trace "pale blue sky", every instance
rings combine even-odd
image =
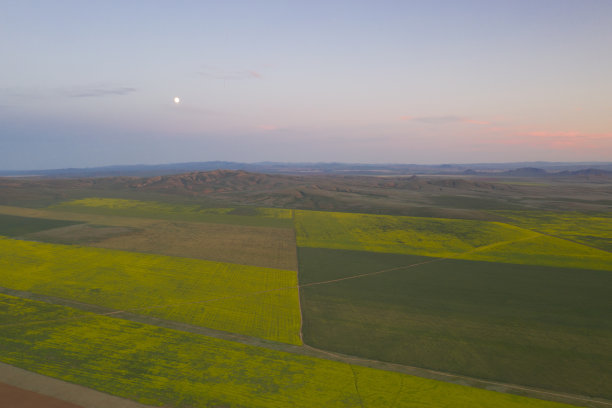
[[[29,169],[212,160],[253,161],[317,161],[421,163],[549,160],[554,161],[612,160],[612,1],[297,1],[130,1],[19,1],[0,1],[0,169]],[[179,105],[172,103],[175,96],[182,98]]]

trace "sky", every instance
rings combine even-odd
[[[194,161],[404,163],[424,164],[535,161],[612,161],[612,1],[607,0],[321,1],[55,1],[0,0],[0,169],[11,170],[189,162]]]

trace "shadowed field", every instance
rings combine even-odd
[[[12,237],[30,233],[69,226],[80,223],[77,221],[68,221],[38,218],[26,217],[11,215],[5,215],[0,213],[0,235],[8,236],[12,236]]]

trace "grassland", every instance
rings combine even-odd
[[[612,217],[609,213],[587,214],[574,211],[570,212],[536,211],[496,211],[495,214],[501,215],[511,220],[514,224],[524,228],[563,238],[593,246],[608,251],[612,251]]]
[[[35,218],[0,214],[0,235],[9,236],[13,237],[35,232],[41,231],[73,225],[79,222],[71,221],[53,220],[41,218]]]
[[[603,271],[443,259],[424,264],[429,259],[421,256],[310,248],[300,248],[298,252],[303,316],[304,343],[318,348],[380,360],[416,366],[579,394],[612,397],[612,320],[612,298],[608,295],[612,283],[612,274]],[[313,283],[349,277],[419,263],[417,267],[399,269],[380,274],[319,285]]]
[[[132,310],[136,313],[293,344],[299,344],[300,316],[296,272],[290,271],[182,258],[99,249],[39,243],[0,238],[0,286],[47,295],[70,299],[120,310]]]
[[[235,224],[251,226],[260,226],[284,228],[292,228],[291,210],[281,209],[248,207],[226,208],[216,208],[208,206],[164,203],[160,202],[105,198],[98,198],[94,197],[65,202],[48,207],[50,209],[65,212],[91,214],[171,220],[175,221]]]
[[[296,211],[295,221],[298,246],[406,254],[512,263],[519,263],[540,265],[576,267],[592,269],[612,270],[612,253],[552,237],[504,223],[472,220],[444,219],[381,215]]]
[[[270,350],[183,332],[80,312],[65,307],[0,295],[0,360],[29,370],[149,404],[179,407],[247,407],[251,408],[278,407],[415,407],[432,406],[441,407],[560,408],[568,405],[526,398],[346,364]]]

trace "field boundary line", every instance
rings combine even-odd
[[[358,384],[358,379],[357,374],[352,364],[348,363],[346,363],[349,367],[352,373],[353,381],[357,396],[359,400],[360,407],[362,408],[364,407],[363,400],[359,391]]]
[[[291,214],[293,225],[294,240],[295,244],[296,256],[296,275],[298,294],[298,303],[300,318],[299,337],[302,345],[304,344],[303,335],[303,316],[301,302],[301,296],[299,276],[299,259],[297,241],[296,223],[295,216],[295,209],[291,209]]]
[[[395,370],[387,370],[390,371],[401,372],[410,375],[463,385],[455,381],[443,380],[437,377],[443,377],[475,383],[467,385],[492,391],[507,393],[506,391],[490,390],[487,386],[495,386],[525,392],[529,396],[533,398],[533,394],[547,395],[563,399],[566,404],[568,400],[572,400],[612,406],[612,401],[597,399],[592,399],[588,397],[555,392],[531,387],[482,379],[450,373],[419,367],[368,359],[366,358],[340,354],[306,345],[303,346],[316,352],[325,354],[334,360],[346,362],[350,365],[349,361],[355,361],[356,365],[381,369],[385,370],[382,366],[395,368]],[[413,370],[431,374],[431,376],[428,376],[405,372],[404,370]]]
[[[299,286],[301,287],[306,287],[326,284],[338,282],[346,280],[355,279],[370,276],[381,274],[398,270],[411,268],[435,262],[451,259],[452,258],[445,257],[443,258],[435,258],[430,260],[417,263],[413,264],[405,265],[400,266],[377,271],[360,274],[331,280],[306,283]]]

